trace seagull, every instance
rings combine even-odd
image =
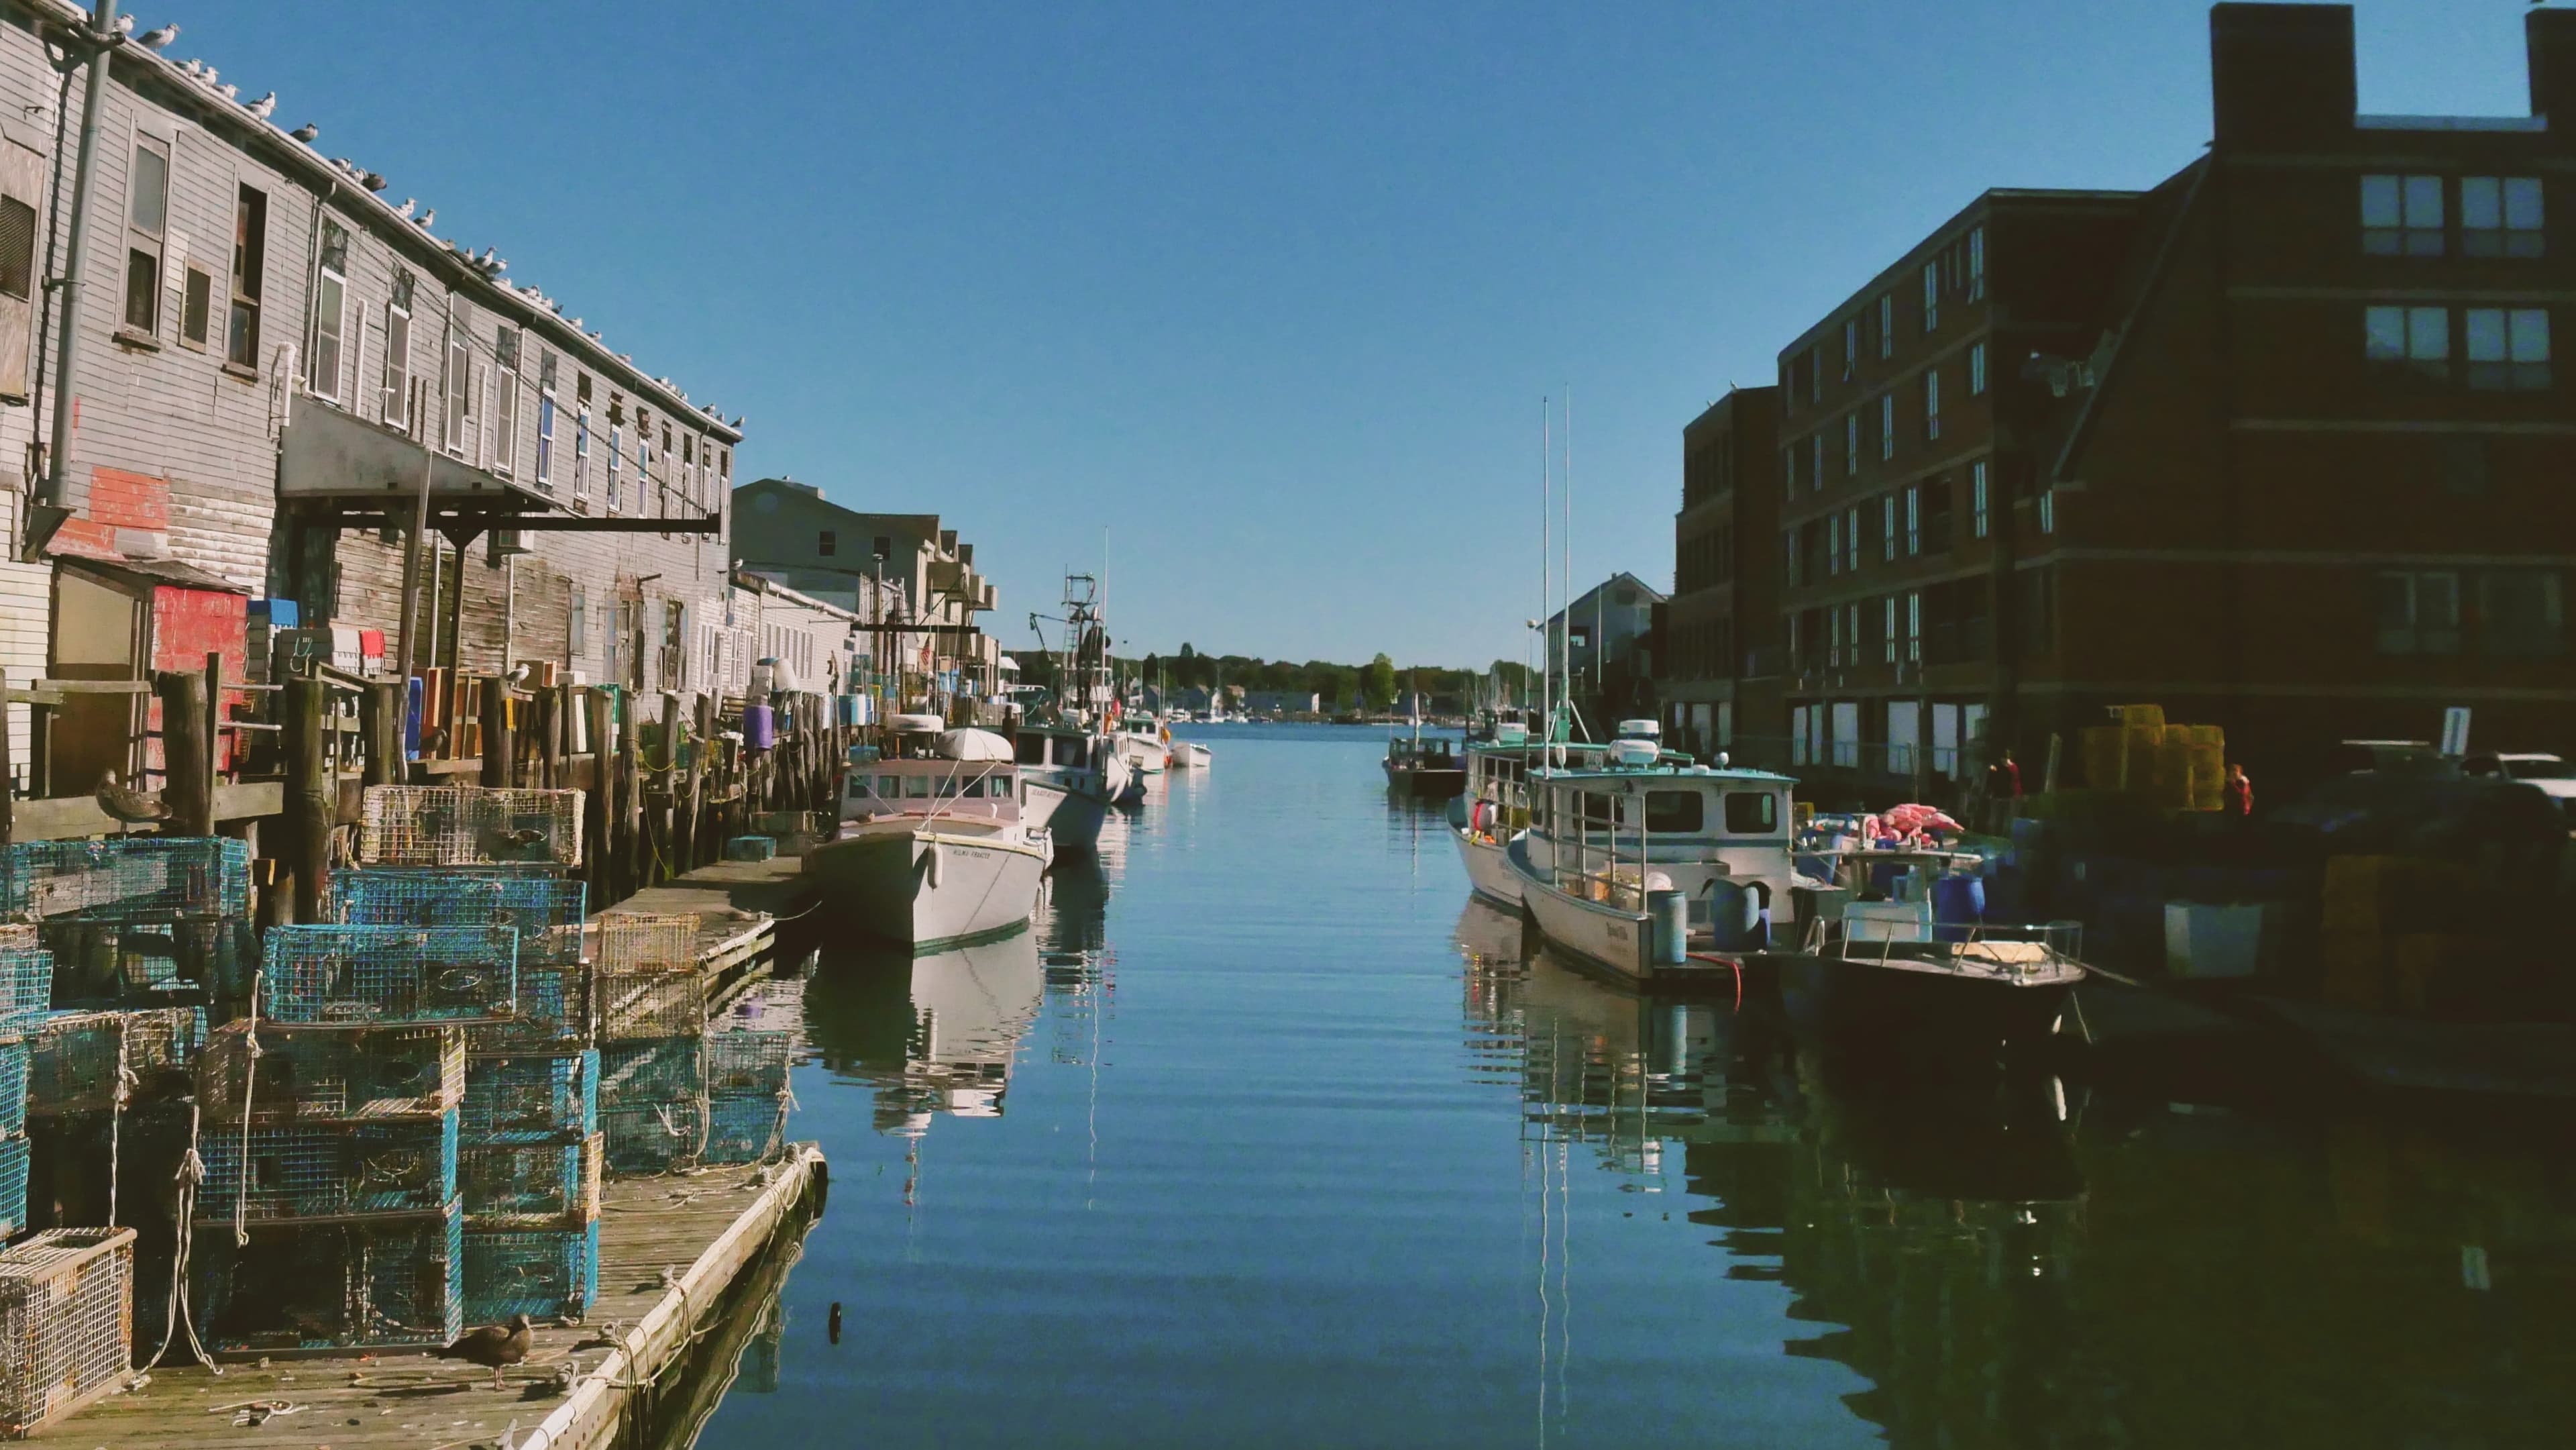
[[[205,69],[204,64],[201,59],[191,58],[181,65],[182,73],[192,79],[200,77]]]
[[[504,676],[508,685],[514,689],[525,684],[532,673],[532,666],[529,662],[523,661],[514,665]]]
[[[95,791],[95,799],[102,811],[120,823],[120,827],[155,823],[168,820],[172,810],[160,794],[139,792],[123,785],[117,772],[111,769],[103,774]]]
[[[380,174],[369,170],[360,179],[363,186],[371,192],[382,192],[387,185],[387,179]]]
[[[318,127],[312,123],[307,122],[290,133],[292,138],[302,143],[309,145],[318,138]]]
[[[264,120],[270,117],[276,109],[277,101],[276,93],[272,90],[258,100],[247,104],[246,109],[256,118]]]
[[[131,14],[117,16],[114,22],[116,33],[121,35],[131,36],[136,22]]]
[[[417,205],[416,198],[407,198],[395,208],[397,215],[409,219],[413,214]]]
[[[530,1321],[526,1314],[517,1314],[505,1325],[488,1325],[471,1330],[437,1353],[440,1358],[460,1359],[493,1369],[495,1390],[504,1388],[502,1368],[524,1361],[532,1341]]]
[[[433,224],[435,216],[435,207],[423,211],[415,220],[418,226],[425,230]]]
[[[219,72],[214,66],[203,66],[200,71],[196,73],[194,78],[201,84],[211,88],[215,86],[219,76]]]
[[[147,50],[160,51],[166,47],[180,35],[180,26],[173,23],[144,32],[135,42]]]
[[[228,101],[234,101],[238,100],[239,87],[231,82],[214,87],[217,93],[221,95]],[[209,72],[210,79],[213,73]]]

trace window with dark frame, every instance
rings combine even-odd
[[[161,302],[162,272],[167,232],[170,167],[169,143],[156,137],[137,136],[128,186],[128,253],[125,283],[123,329],[147,337],[157,337]]]
[[[191,263],[184,268],[184,276],[180,340],[182,345],[203,352],[209,345],[211,320],[212,274],[203,267]]]
[[[265,194],[246,185],[237,189],[234,240],[231,261],[226,360],[231,366],[255,372],[259,364],[261,303],[263,288],[267,202]]]

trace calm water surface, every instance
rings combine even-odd
[[[2275,1117],[2110,1100],[2050,1082],[1898,1089],[1855,1083],[1723,1008],[1641,1002],[1520,952],[1517,923],[1473,904],[1438,812],[1386,797],[1376,735],[1361,729],[1209,727],[1213,770],[1162,778],[1142,814],[1108,829],[1099,866],[1063,872],[1031,937],[912,962],[827,950],[803,997],[813,1061],[799,1069],[797,1135],[822,1141],[834,1184],[760,1354],[703,1434],[702,1445],[1121,1446],[2563,1445],[2576,1442],[2576,1177],[2564,1132],[2459,1116]]]

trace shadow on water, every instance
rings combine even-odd
[[[789,1317],[784,1293],[789,1275],[803,1256],[806,1236],[821,1215],[824,1189],[819,1183],[806,1208],[781,1224],[759,1260],[730,1285],[717,1314],[681,1362],[638,1398],[639,1410],[630,1412],[620,1424],[613,1443],[618,1450],[687,1450],[696,1444],[707,1423],[729,1394],[766,1395],[778,1391],[780,1352]]]
[[[2534,1445],[2562,1443],[2576,1406],[2576,1349],[2564,1308],[2576,1280],[2576,1187],[2566,1130],[2350,1111],[2304,1118],[2264,1118],[2083,1095],[2040,1073],[1926,1086],[1832,1059],[1755,1014],[1629,996],[1523,949],[1513,916],[1471,903],[1455,932],[1465,958],[1469,1042],[1493,1076],[1518,1078],[1526,1139],[1573,1145],[1613,1173],[1656,1176],[1677,1148],[1689,1221],[1714,1229],[1731,1278],[1780,1283],[1813,1333],[1783,1340],[1782,1353],[1845,1364],[1870,1383],[1843,1401],[1898,1446],[2222,1445]]]

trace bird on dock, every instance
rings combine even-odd
[[[140,792],[123,785],[117,772],[111,769],[103,774],[95,793],[95,799],[101,810],[123,827],[154,824],[168,820],[172,809],[160,794]]]
[[[513,689],[523,686],[533,673],[531,662],[521,661],[511,667],[504,676],[507,683]]]
[[[530,1319],[526,1314],[516,1314],[504,1325],[488,1325],[471,1330],[437,1353],[438,1358],[462,1360],[493,1369],[495,1389],[504,1388],[503,1368],[523,1362],[528,1354],[532,1339]]]

